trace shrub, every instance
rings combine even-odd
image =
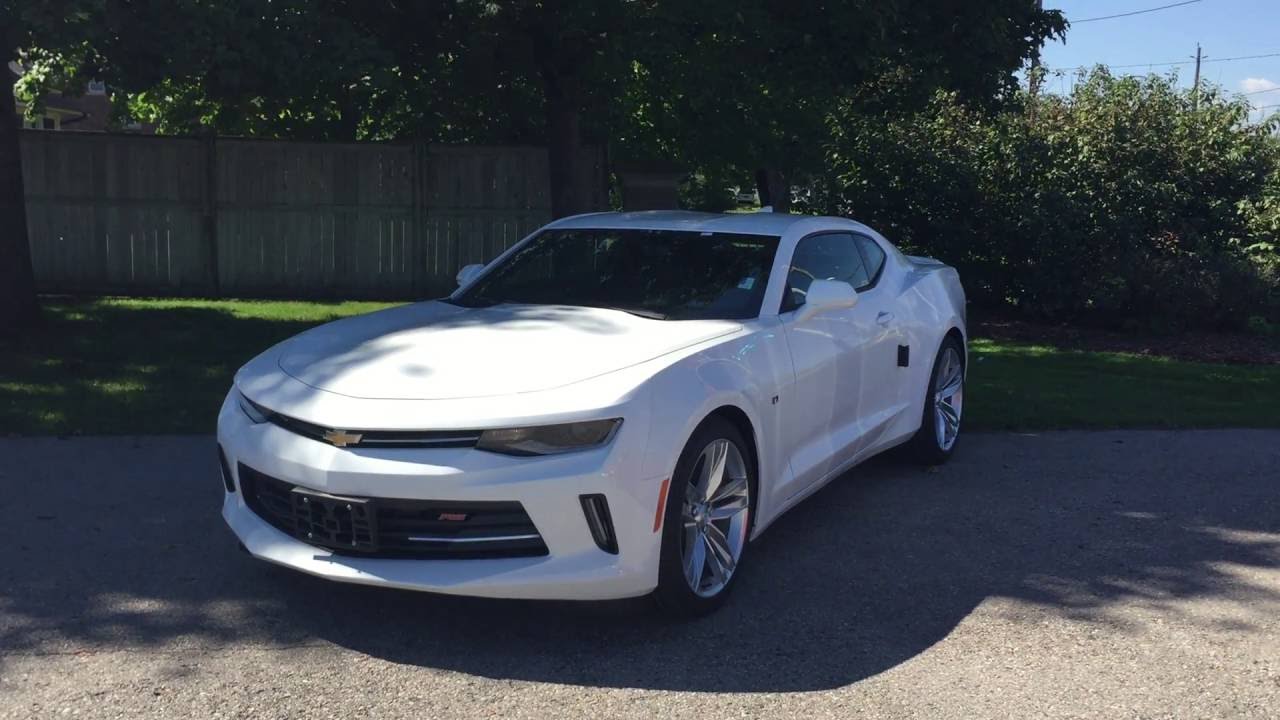
[[[1100,69],[1082,77],[1069,96],[1047,96],[995,115],[962,108],[951,96],[939,95],[925,112],[909,117],[866,117],[850,106],[833,114],[826,174],[813,193],[815,209],[849,215],[870,223],[911,251],[937,256],[959,267],[974,303],[1009,307],[1044,319],[1086,319],[1120,327],[1245,326],[1250,316],[1278,322],[1276,239],[1280,237],[1280,157],[1271,125],[1249,126],[1247,103],[1204,89],[1197,98],[1167,77],[1117,77]]]

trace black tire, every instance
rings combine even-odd
[[[945,448],[938,438],[936,387],[943,360],[949,349],[957,354],[961,373],[966,373],[964,362],[965,355],[963,343],[954,335],[949,335],[944,340],[935,357],[927,386],[923,391],[924,401],[921,426],[906,448],[908,457],[913,461],[923,465],[934,466],[942,464],[951,458],[959,444],[960,430],[957,430],[955,439]]]
[[[680,455],[669,488],[663,520],[658,586],[652,595],[661,611],[673,617],[692,618],[708,614],[723,605],[736,581],[747,553],[745,539],[733,571],[724,585],[716,594],[708,596],[697,594],[686,579],[682,542],[683,527],[682,514],[689,486],[703,450],[719,439],[727,440],[736,447],[744,462],[749,488],[746,533],[747,538],[755,515],[758,482],[756,460],[750,446],[735,425],[721,416],[711,416],[696,429]]]

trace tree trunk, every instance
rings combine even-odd
[[[543,73],[546,108],[546,130],[552,217],[559,218],[587,211],[586,197],[583,190],[582,149],[580,130],[579,82],[577,78],[558,73],[553,69],[545,69]]]
[[[20,120],[17,114],[13,90],[14,78],[7,68],[0,67],[0,73],[7,81],[0,84],[0,336],[13,336],[38,324],[40,319],[40,307],[36,296],[25,212],[25,194],[23,184],[19,138]]]
[[[347,142],[357,142],[359,126],[361,118],[360,108],[357,103],[350,88],[343,88],[339,91],[338,102],[339,117],[338,122],[338,139]]]
[[[789,213],[791,198],[790,187],[781,171],[774,169],[761,168],[756,171],[756,183],[761,205],[769,207],[776,213]]]

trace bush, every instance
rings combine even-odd
[[[1198,99],[1166,77],[1117,78],[1101,69],[1083,77],[1069,96],[1047,96],[993,116],[966,109],[949,96],[939,96],[925,112],[908,118],[867,117],[848,107],[833,115],[826,174],[812,193],[815,209],[853,216],[876,227],[911,251],[933,255],[958,266],[974,303],[1009,307],[1043,319],[1089,319],[1109,325],[1175,328],[1193,326],[1245,326],[1250,316],[1278,322],[1276,239],[1280,237],[1280,153],[1270,125],[1249,126],[1247,104],[1204,89]]]

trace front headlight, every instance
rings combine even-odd
[[[260,424],[268,422],[273,413],[269,410],[251,401],[242,393],[237,390],[237,397],[239,406],[246,416],[255,424]]]
[[[556,454],[584,450],[601,446],[609,442],[623,421],[619,418],[612,419],[532,427],[489,430],[484,430],[476,444],[477,449],[506,454],[527,456]]]

